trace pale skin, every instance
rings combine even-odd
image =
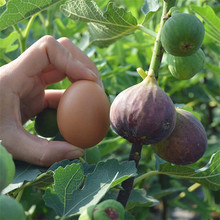
[[[13,158],[41,166],[49,166],[58,161],[65,159],[74,159],[83,156],[84,152],[83,150],[64,141],[49,141],[40,137],[30,134],[23,128],[23,124],[41,112],[44,108],[57,108],[60,98],[65,90],[45,90],[48,85],[61,81],[67,76],[71,82],[84,79],[90,80],[102,85],[97,68],[87,55],[78,48],[67,38],[61,38],[57,40],[50,36],[44,36],[35,43],[16,59],[8,64],[0,67],[0,140],[2,140],[2,145],[12,154]]]

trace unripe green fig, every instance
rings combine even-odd
[[[173,130],[175,125],[176,117],[176,111],[172,101],[169,97],[158,85],[156,79],[152,76],[147,76],[142,82],[127,89],[121,92],[114,100],[111,106],[110,111],[110,116],[111,124],[113,128],[118,134],[132,143],[147,144],[145,145],[156,143],[161,141],[169,136]]]
[[[15,200],[15,199],[5,195],[0,195],[0,219],[3,220],[25,220],[26,218],[22,205]]]
[[[101,153],[98,146],[93,146],[95,147],[85,149],[85,152],[84,157],[87,163],[91,164],[95,164],[99,162],[101,159]]]
[[[189,56],[180,57],[178,56],[174,56],[170,54],[168,54],[168,68],[172,75],[176,78],[182,80],[190,79],[204,67],[205,59],[205,55],[201,48],[199,50],[194,53],[193,55]]]
[[[59,131],[57,123],[57,109],[47,108],[38,114],[35,120],[35,129],[38,134],[44,137],[55,137]]]
[[[177,108],[177,117],[176,124],[175,128],[170,136],[166,139],[156,144],[152,145],[154,151],[158,156],[167,161],[174,164],[179,165],[185,165],[194,163],[202,157],[206,149],[207,145],[207,139],[205,130],[201,122],[191,113],[185,110]]]
[[[12,158],[12,156],[0,143],[0,192],[11,183],[14,177],[15,173],[15,166],[14,162]]]
[[[162,45],[166,52],[171,54],[175,56],[189,56],[196,52],[201,46],[203,41],[205,32],[204,27],[202,23],[195,15],[183,13],[176,13],[170,17],[165,23],[162,29],[161,36],[161,41]]]
[[[84,210],[82,214],[80,215],[78,220],[93,220],[93,211],[96,205],[93,205],[89,207],[85,210]]]
[[[112,199],[108,199],[100,203],[95,207],[95,211],[93,213],[93,220],[124,220],[125,211],[124,208],[121,203],[117,201]]]

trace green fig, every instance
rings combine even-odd
[[[112,199],[108,199],[100,203],[95,207],[95,211],[93,213],[93,220],[124,220],[125,211],[124,208],[121,203],[117,201]]]
[[[85,152],[84,157],[87,163],[91,164],[95,164],[99,162],[101,159],[101,153],[98,146],[96,146],[89,148],[85,149]]]
[[[44,137],[55,137],[59,131],[57,123],[57,109],[56,109],[49,108],[45,109],[37,115],[36,119],[35,120],[35,129],[38,134]]]
[[[93,211],[96,205],[91,205],[93,206],[90,206],[81,213],[83,214],[80,215],[78,220],[93,220]]]
[[[170,55],[172,54],[168,54],[168,68],[172,75],[176,78],[182,80],[190,79],[204,67],[205,59],[205,55],[201,48],[197,51],[193,54],[194,55],[181,57]]]
[[[14,160],[13,162],[12,155],[0,144],[0,192],[11,183],[14,177],[15,173],[15,167]]]
[[[0,195],[0,219],[3,220],[25,220],[26,218],[22,205],[19,203],[13,198],[5,195]]]
[[[174,13],[165,23],[162,29],[161,36],[161,41],[162,45],[166,52],[171,54],[175,56],[189,56],[196,52],[201,46],[203,41],[205,32],[204,27],[202,23],[195,15],[183,13]]]

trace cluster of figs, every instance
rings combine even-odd
[[[162,30],[161,37],[161,42],[163,47],[167,53],[168,68],[171,74],[176,78],[182,80],[186,80],[191,78],[197,73],[204,67],[205,59],[205,55],[202,49],[200,48],[202,44],[204,37],[205,32],[204,27],[202,23],[195,15],[183,13],[179,13],[177,9],[175,9],[171,17],[166,21]]]
[[[202,157],[207,147],[207,138],[205,130],[201,122],[191,113],[185,110],[175,107],[171,99],[159,86],[155,78],[152,70],[149,70],[147,77],[140,83],[128,88],[117,95],[111,106],[110,113],[110,119],[112,127],[118,134],[132,143],[136,143],[142,145],[151,145],[155,153],[161,158],[171,163],[179,165],[185,165],[194,163]],[[198,18],[194,15],[182,13],[174,13],[165,23],[162,30],[161,39],[162,46],[168,54],[170,62],[169,65],[172,70],[171,73],[181,79],[185,79],[188,75],[192,76],[198,69],[194,70],[194,64],[198,65],[199,62],[204,62],[203,53],[200,48],[204,37],[204,29],[203,25]]]

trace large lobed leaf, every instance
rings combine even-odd
[[[92,43],[93,43],[101,47],[107,46],[118,39],[135,31],[138,27],[136,18],[129,12],[127,12],[122,8],[118,8],[114,6],[112,2],[109,3],[105,12],[102,12],[101,10],[95,2],[91,0],[68,0],[62,7],[63,10],[66,16],[74,20],[88,23],[88,29],[90,33]]]
[[[208,164],[202,168],[196,170],[193,168],[181,166],[173,165],[170,163],[165,163],[160,165],[159,172],[160,174],[164,174],[172,176],[175,176],[188,179],[201,184],[211,189],[212,190],[219,190],[220,188],[220,151],[216,152],[218,153],[213,154]]]
[[[119,184],[126,179],[132,176],[136,175],[136,170],[134,162],[124,162],[120,163],[116,160],[107,160],[106,162],[102,162],[98,163],[94,171],[86,176],[85,182],[83,183],[85,177],[83,171],[82,164],[74,164],[66,166],[65,168],[61,167],[56,170],[54,176],[54,183],[52,188],[47,188],[47,189],[44,195],[44,200],[47,206],[53,208],[60,217],[65,218],[76,215],[82,212],[88,207],[92,205],[97,204],[106,193],[109,189]]]
[[[207,5],[202,7],[193,5],[191,7],[194,12],[200,15],[205,22],[206,24],[205,28],[206,30],[206,34],[210,37],[215,41],[219,43],[220,43],[220,18],[216,15],[214,10],[209,6]]]
[[[6,10],[4,11],[0,17],[0,30],[2,30],[10,26],[15,24],[20,21],[25,19],[36,13],[41,11],[47,8],[52,5],[62,1],[64,0],[18,0],[17,0],[9,0],[6,6]]]

